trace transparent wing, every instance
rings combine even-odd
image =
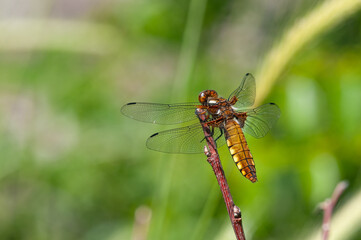
[[[132,102],[125,105],[121,108],[121,112],[125,115],[136,120],[144,122],[160,124],[175,124],[189,121],[197,119],[195,112],[196,108],[200,105],[197,103],[189,103],[169,104],[147,103],[136,102]]]
[[[254,137],[259,138],[264,137],[269,131],[279,118],[280,116],[280,110],[278,106],[276,104],[272,103],[268,103],[254,109],[250,109],[245,111],[247,115],[244,125],[243,130]]]
[[[239,87],[231,93],[228,99],[229,102],[233,96],[234,97],[235,96],[238,100],[234,106],[236,108],[244,108],[252,106],[254,104],[256,93],[256,89],[255,80],[252,74],[248,73],[243,77],[243,78],[241,83]]]
[[[171,153],[200,153],[204,152],[204,146],[207,145],[201,124],[199,123],[188,126],[164,131],[156,133],[149,137],[146,144],[148,148],[154,150],[162,152]],[[221,136],[221,132],[219,128],[214,128],[214,132],[213,137],[216,141],[218,147],[222,146],[225,142],[225,137]]]

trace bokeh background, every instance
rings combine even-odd
[[[256,139],[246,135],[256,163],[259,181],[253,184],[240,175],[225,146],[219,150],[234,201],[241,209],[247,239],[320,239],[322,212],[316,206],[330,196],[340,180],[348,180],[349,186],[337,205],[331,232],[332,239],[361,239],[360,190],[361,174],[361,4],[359,0],[304,1],[270,0],[250,1],[183,0],[179,1],[147,0],[0,0],[0,239],[157,239],[233,239],[234,235],[215,177],[204,155],[173,155],[150,151],[145,146],[146,138],[155,132],[171,128],[138,122],[121,115],[119,110],[123,104],[133,101],[160,102],[166,103],[196,101],[198,93],[205,89],[214,89],[225,98],[237,87],[245,73],[252,72],[257,81],[258,103],[277,102],[282,112],[279,122],[265,138]]]

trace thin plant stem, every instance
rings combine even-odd
[[[209,226],[210,222],[215,211],[216,207],[218,203],[218,199],[219,194],[217,184],[214,184],[211,188],[211,189],[207,196],[207,200],[198,219],[197,223],[194,228],[194,229],[193,233],[189,240],[193,240],[202,239],[202,238],[207,230],[207,226]]]
[[[320,205],[324,212],[323,222],[322,227],[322,240],[328,240],[330,228],[331,221],[333,210],[338,201],[338,200],[349,184],[345,181],[341,181],[336,187],[332,195],[331,199],[327,199],[322,203]]]
[[[199,218],[197,223],[194,228],[194,232],[190,238],[190,240],[197,240],[202,238],[206,232],[207,228],[210,224],[212,219],[211,217],[215,212],[218,205],[219,199],[219,195],[217,183],[213,183],[211,189],[207,196],[207,200],[202,210],[202,212]],[[226,171],[227,173],[227,168]]]
[[[185,93],[187,88],[190,83],[191,76],[194,69],[201,33],[203,22],[204,15],[207,3],[207,0],[191,0],[188,13],[187,21],[183,37],[179,60],[178,62],[173,89],[173,98],[178,98]]]
[[[184,97],[190,83],[191,75],[193,71],[198,49],[205,9],[206,9],[207,0],[191,0],[188,12],[187,21],[184,32],[181,49],[173,85],[171,92],[171,101],[174,102],[178,101],[180,97]],[[164,235],[164,227],[166,211],[169,204],[169,197],[173,174],[174,176],[175,160],[176,156],[171,156],[169,160],[165,163],[162,163],[160,167],[163,171],[158,171],[162,173],[162,178],[160,182],[161,185],[159,194],[155,197],[153,202],[154,206],[157,210],[154,213],[154,218],[152,230],[150,234],[152,239],[161,239]]]
[[[331,240],[346,239],[350,239],[358,232],[360,228],[361,216],[361,208],[360,204],[361,200],[361,189],[359,191],[349,198],[337,211],[332,218],[332,222],[331,226],[332,231],[328,238]],[[320,229],[318,228],[306,236],[301,236],[303,237],[298,239],[320,240]]]

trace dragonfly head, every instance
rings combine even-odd
[[[205,90],[200,93],[198,99],[199,97],[199,102],[203,104],[204,105],[208,103],[208,98],[217,98],[218,96],[217,92],[213,90]]]

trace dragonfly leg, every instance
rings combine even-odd
[[[221,127],[220,130],[221,134],[215,139],[215,143],[222,135],[223,137],[223,129]]]
[[[238,98],[235,96],[233,96],[229,101],[230,104],[233,105],[238,101]]]
[[[213,138],[214,132],[214,127],[211,126],[211,132],[210,134]],[[203,142],[206,138],[205,136],[200,142]],[[217,137],[217,139],[218,139],[218,138]]]
[[[214,140],[216,143],[217,145],[217,140],[221,137],[223,136],[224,132],[222,128],[220,128],[220,130],[221,134],[215,139]],[[211,126],[210,130],[211,128],[211,135],[213,138],[214,134],[215,127]],[[206,138],[205,136],[200,142],[203,142]]]

